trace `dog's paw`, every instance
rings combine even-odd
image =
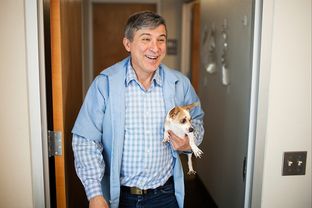
[[[193,149],[192,147],[193,152],[195,156],[195,157],[200,158],[201,158],[202,154],[203,154],[202,149],[201,151],[198,147],[194,147]]]
[[[189,170],[187,174],[190,175],[195,175],[196,173],[197,172],[193,170]]]
[[[164,138],[162,142],[164,143],[169,142],[169,137],[165,137],[167,138]]]
[[[167,129],[164,133],[164,138],[162,142],[165,143],[170,141],[170,137],[168,132]]]

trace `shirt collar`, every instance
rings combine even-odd
[[[128,86],[131,81],[134,80],[138,83],[139,83],[134,70],[132,66],[130,61],[129,60],[127,65],[126,72],[126,86]],[[153,82],[158,85],[161,86],[163,85],[163,79],[161,74],[162,68],[160,65],[155,72],[155,73],[152,79]]]

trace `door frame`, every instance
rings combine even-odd
[[[50,208],[49,177],[48,155],[47,144],[47,125],[45,83],[44,48],[43,15],[43,0],[28,0],[24,7],[25,17],[26,44],[27,80],[28,105],[29,115],[30,143],[32,179],[32,199],[34,207],[43,207]],[[256,130],[257,122],[266,122],[257,117],[258,104],[259,70],[260,66],[261,30],[262,8],[263,0],[255,0],[255,19],[253,47],[253,68],[251,104],[250,122],[250,129],[248,143],[247,169],[245,199],[245,207],[250,207],[253,200],[252,205],[261,205],[260,199],[262,194],[252,195],[253,183],[255,179],[253,177],[254,171],[258,166],[262,167],[259,160],[254,163],[256,144],[255,140],[256,134],[260,134]],[[157,10],[160,14],[160,0],[147,0],[158,4]],[[90,2],[113,2],[110,0],[90,0]],[[136,2],[138,1],[120,0],[115,1],[116,2]],[[263,156],[262,150],[258,157]]]
[[[47,125],[45,83],[44,37],[43,20],[43,0],[30,0],[24,4],[25,18],[26,44],[27,80],[28,105],[29,115],[30,143],[31,161],[32,193],[33,207],[43,207],[50,208],[50,198],[49,175],[48,147],[47,140]]]
[[[252,15],[254,19],[253,20],[253,28],[252,35],[253,33],[252,48],[252,73],[251,82],[250,103],[249,124],[247,153],[246,170],[246,179],[244,199],[244,208],[248,208],[252,206],[260,207],[261,205],[260,198],[261,200],[261,194],[257,196],[253,195],[253,188],[255,180],[260,180],[258,179],[254,179],[254,169],[262,169],[261,172],[263,171],[263,167],[258,165],[255,161],[256,144],[257,130],[257,123],[261,122],[258,116],[259,90],[260,67],[261,49],[261,42],[262,20],[262,14],[263,0],[254,0],[253,5],[253,11]],[[258,201],[259,204],[252,203],[252,201]],[[261,153],[264,155],[264,152]],[[262,174],[261,177],[262,180]]]

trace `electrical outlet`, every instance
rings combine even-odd
[[[306,151],[302,151],[300,152],[284,152],[284,158],[282,175],[284,176],[293,175],[305,175],[306,165],[306,161],[307,153]]]

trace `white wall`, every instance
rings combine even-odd
[[[12,208],[19,207],[33,207],[32,195],[30,141],[27,92],[27,87],[25,41],[24,1],[16,0],[6,0],[0,2],[0,81],[0,92],[1,96],[0,109],[0,184],[0,201],[1,207],[8,207]]]
[[[288,208],[311,208],[311,0],[300,0],[296,1],[288,0],[264,0],[262,41],[260,71],[259,112],[256,153],[256,171],[254,177],[253,207],[258,207],[261,202],[261,207]],[[308,151],[306,175],[302,176],[282,176],[281,174],[283,159],[283,151]]]

